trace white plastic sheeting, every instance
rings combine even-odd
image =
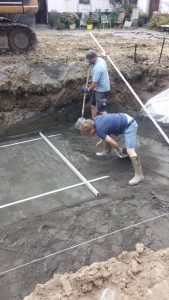
[[[145,106],[149,112],[154,118],[157,121],[163,123],[169,123],[169,89],[166,90],[159,94],[149,100],[148,101]],[[145,115],[147,114],[142,110],[141,113]]]

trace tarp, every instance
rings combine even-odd
[[[156,121],[164,123],[169,123],[169,89],[166,90],[152,98],[145,104],[145,106],[149,112],[154,118]],[[145,115],[147,114],[142,110],[141,113]]]

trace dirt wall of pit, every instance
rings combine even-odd
[[[60,33],[47,29],[36,32],[38,39],[38,45],[36,50],[28,55],[0,56],[0,137],[11,136],[28,132],[34,132],[45,128],[54,127],[58,124],[76,120],[80,115],[82,100],[81,88],[85,84],[87,71],[87,66],[84,61],[85,52],[92,48],[100,54],[98,48],[88,35],[89,34],[84,32],[70,33],[66,32]],[[143,101],[145,101],[154,95],[168,87],[169,71],[168,40],[166,42],[161,63],[158,67],[159,54],[161,49],[161,40],[145,34],[122,34],[118,36],[103,31],[94,33],[107,52],[111,56],[126,78],[131,84]],[[139,112],[139,107],[129,91],[126,87],[110,64],[108,64],[110,75],[112,92],[109,101],[109,111],[128,110],[135,109]],[[138,48],[137,61],[134,63],[134,48],[136,40]],[[86,112],[90,111],[90,107],[86,106]]]
[[[38,64],[31,65],[24,63],[18,63],[1,67],[0,76],[1,81],[0,84],[0,136],[20,134],[27,132],[34,132],[43,129],[55,126],[59,123],[75,121],[79,117],[82,101],[82,96],[81,89],[85,82],[85,78],[87,71],[87,67],[84,62],[73,62],[56,65]],[[169,77],[169,70],[161,69],[153,69],[139,65],[134,65],[129,70],[121,70],[125,76],[144,101],[162,89]],[[109,109],[112,111],[127,109],[134,109],[139,111],[139,106],[130,92],[109,64],[109,69],[111,80],[111,94],[109,100]],[[85,111],[89,112],[89,103],[90,99],[88,99],[88,104]]]

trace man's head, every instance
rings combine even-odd
[[[87,136],[91,136],[96,134],[96,131],[94,121],[90,119],[87,120],[81,125],[80,130],[81,134]]]
[[[94,50],[90,50],[88,51],[87,51],[86,55],[86,59],[88,63],[92,64],[96,64],[95,63],[97,59],[97,54]]]

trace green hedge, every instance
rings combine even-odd
[[[169,14],[157,14],[153,15],[153,16],[150,21],[150,25],[149,25],[151,29],[155,29],[160,27],[162,25],[166,25],[168,24],[169,26]]]

